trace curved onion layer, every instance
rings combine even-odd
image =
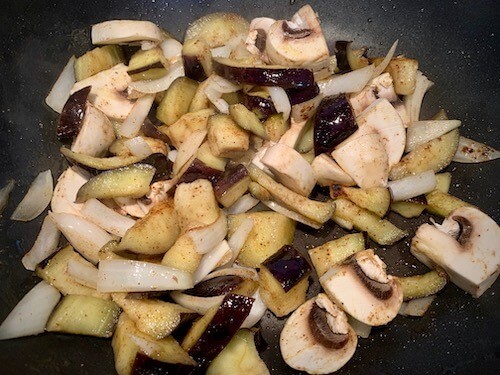
[[[26,195],[16,208],[11,217],[12,220],[23,221],[28,221],[32,220],[41,214],[47,207],[51,201],[53,190],[53,178],[50,170],[39,173],[31,185]]]
[[[145,41],[160,42],[163,38],[163,34],[160,28],[150,21],[126,20],[112,20],[93,25],[91,32],[92,44],[96,45],[103,44],[116,44]]]
[[[349,324],[360,338],[368,338],[371,331],[372,326],[366,324],[356,319],[351,316],[348,316],[348,322]]]
[[[274,211],[290,218],[291,219],[301,223],[309,226],[315,229],[319,229],[322,225],[315,222],[305,217],[294,211],[292,211],[276,202],[272,201],[260,201],[265,205]]]
[[[179,77],[184,76],[184,69],[182,61],[177,61],[171,65],[168,72],[165,76],[158,79],[152,80],[145,80],[137,81],[130,83],[129,87],[133,89],[142,93],[149,94],[154,94],[163,91],[167,90],[175,79]]]
[[[70,96],[70,92],[72,88],[76,81],[74,69],[74,64],[76,60],[75,56],[71,56],[71,57],[63,69],[45,100],[46,104],[56,112],[61,113],[66,102]]]
[[[402,179],[388,182],[388,186],[393,201],[403,201],[429,192],[435,189],[437,182],[434,172],[431,170],[412,176],[406,177]]]
[[[233,83],[220,76],[216,75],[212,75],[212,76],[208,78],[208,82],[205,88],[205,93],[207,97],[214,106],[222,113],[229,114],[229,105],[225,100],[221,98],[223,94],[235,92],[241,89],[241,86]]]
[[[241,328],[250,328],[254,326],[263,316],[267,310],[267,307],[262,299],[260,295],[260,291],[258,289],[251,297],[255,299],[249,314],[245,320],[242,324]]]
[[[419,120],[420,111],[423,99],[425,94],[428,90],[433,84],[421,71],[417,71],[417,75],[415,89],[413,93],[405,96],[403,102],[407,113],[409,118],[409,123],[414,122]]]
[[[47,258],[58,250],[58,245],[60,236],[60,232],[50,216],[46,216],[44,220],[40,231],[31,250],[24,255],[22,259],[22,263],[27,270],[34,271],[36,267],[39,263]]]
[[[270,96],[274,104],[275,109],[279,113],[283,113],[283,118],[286,122],[290,116],[291,110],[291,106],[289,98],[287,94],[283,88],[276,86],[270,87],[265,87]]]
[[[144,292],[153,291],[182,290],[194,287],[192,275],[188,272],[158,264],[129,260],[115,260],[103,260],[99,262],[97,289],[100,292]]]
[[[69,259],[67,266],[67,271],[70,276],[79,283],[88,287],[95,289],[97,288],[98,271],[96,267],[86,262],[82,262],[75,259]]]
[[[457,120],[431,120],[429,121],[419,121],[409,124],[407,131],[407,137],[405,151],[409,152],[418,146],[441,136],[457,128],[461,125],[461,121]]]
[[[81,213],[84,218],[92,222],[107,231],[120,237],[124,236],[127,230],[131,228],[135,224],[135,220],[120,214],[105,205],[95,198],[92,198],[85,202],[82,208]]]
[[[137,99],[127,117],[123,122],[119,129],[119,132],[121,136],[129,138],[135,137],[139,132],[143,123],[147,117],[154,101],[154,95],[149,94]]]
[[[124,141],[124,145],[128,148],[132,155],[138,157],[142,158],[146,158],[152,154],[153,154],[153,152],[151,148],[147,142],[145,141],[143,137],[138,136]]]
[[[500,158],[500,152],[493,148],[484,144],[465,137],[460,136],[459,140],[459,144],[455,155],[453,159],[454,162],[465,163],[479,163],[494,160]]]
[[[8,181],[8,183],[1,189],[0,190],[0,215],[1,215],[5,208],[8,202],[9,197],[15,185],[15,180],[12,179]]]
[[[398,44],[398,40],[396,40],[391,47],[387,54],[383,60],[380,64],[376,66],[375,70],[373,71],[372,78],[374,78],[382,74],[389,64],[394,54]]]
[[[248,217],[243,219],[241,223],[230,238],[228,242],[233,254],[231,260],[225,265],[231,267],[238,256],[245,243],[247,238],[254,226],[254,220]]]
[[[335,75],[328,80],[318,82],[318,85],[322,94],[326,96],[333,95],[337,95],[341,93],[352,93],[361,91],[372,78],[376,68],[372,64],[363,68],[340,75]]]
[[[162,50],[163,54],[166,58],[170,60],[173,59],[180,59],[182,55],[182,44],[176,40],[172,38],[168,39],[167,39],[160,43],[160,47]]]
[[[259,203],[259,200],[251,196],[251,194],[245,194],[229,207],[225,209],[226,213],[229,214],[235,214],[244,213],[248,211]]]
[[[186,141],[182,143],[178,150],[173,166],[173,175],[177,175],[185,164],[196,154],[200,146],[203,142],[207,134],[207,130],[197,130],[192,133]]]
[[[223,240],[222,242],[210,251],[208,253],[204,254],[197,269],[196,270],[193,275],[194,283],[196,284],[206,277],[212,270],[216,268],[221,261],[228,253],[232,253],[232,250],[226,240]]]
[[[208,252],[223,241],[226,236],[227,232],[227,221],[226,216],[222,210],[220,210],[220,214],[218,219],[213,223],[209,225],[192,229],[187,232],[187,234],[192,240],[195,245],[196,251],[200,254],[204,254]]]
[[[14,308],[0,326],[0,340],[8,339],[27,336],[34,335],[44,332],[46,324],[52,311],[59,301],[61,296],[58,290],[42,280],[24,296],[21,300]]]
[[[403,303],[398,313],[403,316],[420,317],[424,316],[425,312],[429,309],[437,295],[432,295],[430,296],[424,297],[411,300]]]

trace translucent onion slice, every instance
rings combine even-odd
[[[99,263],[97,290],[100,292],[145,292],[152,291],[183,290],[188,289],[194,286],[192,275],[188,272],[158,264],[129,260],[104,260]]]
[[[388,182],[388,186],[393,201],[403,201],[417,196],[423,194],[425,194],[435,189],[437,182],[434,172],[431,170],[412,176],[406,177],[402,179]]]
[[[453,159],[454,162],[465,163],[479,163],[494,160],[500,158],[500,152],[493,148],[484,144],[465,137],[460,136],[457,151]]]
[[[204,254],[197,269],[196,270],[193,275],[193,280],[195,284],[199,283],[202,280],[213,270],[214,270],[219,263],[224,257],[224,256],[232,251],[227,241],[223,240],[221,243],[208,252]]]
[[[407,129],[407,137],[405,151],[409,152],[418,146],[439,137],[460,126],[462,121],[456,120],[430,120],[428,121],[417,121],[410,124]]]
[[[347,73],[339,75],[335,75],[328,80],[318,82],[320,93],[326,96],[335,95],[342,93],[352,93],[361,91],[371,79],[373,76],[375,69],[374,65],[372,64],[363,68]]]
[[[309,226],[315,229],[319,229],[322,225],[315,222],[303,216],[298,213],[287,208],[274,201],[260,201],[272,210],[290,218],[296,221]]]
[[[247,238],[254,226],[254,221],[250,218],[244,218],[241,223],[230,238],[228,242],[233,254],[231,260],[225,265],[231,267],[238,256],[245,243]]]
[[[270,96],[278,113],[283,113],[283,117],[286,122],[290,116],[291,110],[291,106],[289,98],[284,89],[280,87],[275,86],[273,87],[265,87]]]
[[[225,209],[226,213],[229,214],[237,214],[244,213],[248,211],[259,203],[260,201],[249,194],[245,194],[229,207]]]
[[[187,232],[187,235],[191,238],[195,245],[196,251],[200,254],[204,254],[208,252],[223,241],[226,236],[227,232],[227,221],[226,216],[222,210],[220,210],[220,214],[218,219],[213,223],[209,225],[192,229]]]
[[[177,150],[170,150],[167,155],[169,160],[173,162],[175,162],[176,158],[177,158],[178,152]]]
[[[178,151],[174,162],[172,171],[174,176],[177,175],[182,168],[196,153],[203,142],[207,134],[207,130],[197,130],[192,133],[180,146],[177,151]]]
[[[251,297],[255,299],[249,314],[245,320],[242,324],[241,328],[251,328],[260,321],[266,312],[267,311],[267,307],[262,299],[260,295],[260,291],[258,289]]]
[[[124,145],[128,148],[132,155],[137,157],[144,158],[150,156],[153,152],[151,148],[147,142],[145,141],[143,137],[138,136],[124,141]]]
[[[44,332],[45,327],[51,313],[59,301],[61,296],[58,290],[42,280],[24,296],[7,317],[0,326],[0,340],[8,339],[27,336],[34,335]]]
[[[40,231],[31,250],[24,255],[22,259],[22,263],[27,270],[34,271],[37,265],[58,250],[58,245],[60,236],[60,232],[50,216],[46,216],[44,220]]]
[[[56,112],[61,113],[64,106],[70,95],[71,90],[76,81],[75,76],[74,68],[74,64],[76,60],[75,56],[71,56],[71,57],[63,69],[45,100],[46,104]]]
[[[348,316],[348,322],[349,324],[360,338],[368,338],[371,331],[372,326],[371,326],[360,321],[356,319],[351,316]]]
[[[242,35],[239,35],[231,39],[224,45],[219,47],[213,48],[211,50],[212,57],[229,58],[231,53],[235,48],[237,46],[245,39]]]
[[[184,76],[184,69],[182,61],[177,61],[171,65],[169,71],[165,76],[158,79],[152,80],[144,80],[132,82],[128,86],[135,90],[147,94],[154,94],[163,91],[167,90],[175,79],[179,77]]]
[[[67,266],[67,271],[70,276],[79,283],[88,287],[95,289],[97,288],[98,270],[97,268],[89,263],[80,261],[73,259],[69,259]]]
[[[119,132],[121,136],[129,138],[135,137],[140,131],[141,127],[148,115],[154,101],[154,95],[146,95],[137,99],[127,117],[119,128]]]
[[[214,74],[208,78],[208,82],[205,89],[205,93],[207,97],[214,106],[222,113],[229,114],[229,105],[225,100],[221,98],[223,94],[228,93],[235,92],[241,89],[241,86],[233,83],[219,76]]]
[[[92,198],[85,202],[82,208],[81,213],[84,218],[97,225],[108,232],[116,235],[120,237],[124,236],[127,230],[135,224],[135,220],[122,215],[105,205],[95,198]]]
[[[93,223],[81,217],[72,214],[64,213],[49,213],[49,215],[56,224],[58,228],[68,240],[75,249],[88,260],[95,264],[99,261],[98,252],[105,244],[114,239],[111,235],[101,228]]]
[[[418,317],[422,317],[429,308],[436,297],[436,295],[432,295],[425,297],[411,300],[407,302],[403,302],[398,314],[405,316]]]
[[[16,208],[11,217],[12,220],[23,221],[28,221],[32,220],[41,214],[47,207],[51,201],[53,190],[53,178],[50,170],[39,173],[31,185],[26,195]]]
[[[410,123],[414,122],[419,120],[421,106],[425,94],[428,90],[433,84],[421,71],[417,71],[417,75],[415,89],[413,93],[404,97],[404,105],[409,118]]]
[[[12,191],[15,185],[15,180],[10,179],[8,182],[0,191],[0,215],[1,215],[7,205],[10,194]]]
[[[170,60],[180,58],[182,55],[182,44],[176,40],[172,38],[169,38],[160,43],[160,47],[162,50],[164,57]]]
[[[103,44],[117,44],[135,42],[148,41],[159,42],[164,38],[161,29],[153,23],[149,21],[127,20],[112,20],[93,25],[91,32],[92,44],[96,45]]]
[[[377,66],[376,66],[374,72],[373,70],[372,78],[374,78],[382,74],[389,64],[392,58],[393,57],[398,44],[398,40],[396,40],[393,44],[385,57],[381,63]]]

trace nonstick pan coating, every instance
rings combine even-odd
[[[108,19],[146,19],[157,23],[181,39],[188,23],[206,13],[218,11],[231,11],[243,14],[248,20],[259,15],[286,19],[307,1],[201,1],[82,1],[16,0],[2,3],[0,18],[0,35],[2,42],[0,53],[0,184],[4,185],[10,177],[18,182],[0,224],[0,320],[4,319],[22,297],[38,280],[21,266],[20,259],[32,244],[41,224],[42,216],[30,223],[12,222],[8,218],[36,175],[49,167],[56,178],[65,166],[58,152],[59,144],[55,136],[56,115],[44,103],[44,98],[71,54],[80,55],[90,48],[90,25]],[[354,40],[357,46],[367,45],[371,55],[383,55],[395,39],[399,39],[398,52],[419,60],[421,69],[435,83],[424,103],[423,118],[428,118],[440,108],[446,108],[451,118],[462,119],[461,134],[499,148],[500,90],[500,2],[496,1],[308,1],[319,14],[332,52],[334,40]],[[398,317],[386,327],[374,329],[369,339],[361,339],[354,357],[338,374],[495,374],[500,372],[500,282],[476,300],[452,285],[446,287],[425,317],[417,319]],[[109,340],[56,334],[43,335],[0,342],[0,374],[114,374],[113,357]],[[499,161],[480,165],[452,165],[447,169],[453,173],[451,193],[476,204],[498,222],[500,218],[497,184]],[[262,355],[272,374],[297,374],[284,364],[279,353],[278,338],[284,320],[278,320],[269,312],[260,323],[269,347]],[[379,251],[394,275],[406,275],[424,272],[426,268],[409,254],[408,240]],[[344,232],[328,224],[324,229],[316,232],[299,227],[296,242],[297,247],[304,249],[320,244]],[[409,229],[427,220],[428,216],[407,222],[392,214],[389,219]],[[318,292],[316,283],[310,287],[310,296]]]

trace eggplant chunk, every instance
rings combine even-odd
[[[230,207],[235,202],[244,194],[245,194],[251,181],[245,166],[240,164],[230,170],[214,183],[214,190],[217,200],[225,207]]]
[[[398,278],[402,288],[404,301],[426,297],[437,293],[444,288],[447,283],[447,278],[444,272],[434,270],[427,273],[420,275],[404,277],[400,277]]]
[[[454,210],[461,207],[472,207],[472,205],[450,194],[445,193],[440,191],[436,189],[426,195],[427,204],[426,209],[431,213],[442,217],[446,217]]]
[[[124,56],[120,46],[116,45],[106,45],[108,46],[99,47],[87,52],[83,55],[76,59],[74,66],[76,80],[79,81],[94,75],[100,72],[111,68],[118,64],[125,62]]]
[[[157,110],[156,115],[158,119],[167,125],[171,125],[181,118],[182,116],[188,112],[192,100],[195,94],[198,84],[197,82],[187,77],[178,77],[171,85],[166,92]]]
[[[335,185],[330,188],[330,194],[332,198],[345,197],[360,207],[368,210],[376,214],[380,217],[384,216],[388,210],[391,202],[391,197],[388,189],[381,187],[375,187],[367,189],[362,189],[351,187],[347,187]]]
[[[193,39],[185,41],[182,50],[182,55],[185,73],[186,71],[186,76],[200,82],[204,80],[212,74],[212,57],[209,45],[202,39]]]
[[[59,139],[73,138],[77,136],[83,121],[87,99],[91,90],[91,86],[86,86],[72,93],[64,105],[58,121],[56,133]]]
[[[236,157],[241,155],[249,149],[250,141],[249,133],[241,128],[234,122],[230,116],[222,114],[217,114],[210,117],[208,121],[208,136],[207,134],[210,149],[215,156],[224,157]]]

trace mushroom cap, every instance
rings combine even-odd
[[[288,319],[281,333],[280,340],[280,347],[283,358],[288,365],[296,370],[305,371],[312,374],[327,374],[336,371],[345,365],[353,355],[356,349],[357,343],[357,336],[353,329],[347,324],[347,318],[342,310],[330,301],[324,293],[321,293],[317,296],[307,301],[298,308]],[[341,325],[345,322],[345,328],[347,328],[348,340],[346,344],[339,349],[331,349],[324,346],[315,338],[310,327],[309,321],[309,317],[311,310],[318,299],[329,313],[333,313],[337,317],[336,321],[341,321]]]

